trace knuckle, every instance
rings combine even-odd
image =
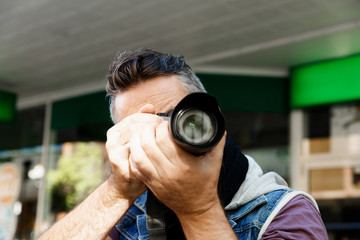
[[[137,175],[135,176],[139,175],[140,171],[139,170],[140,166],[140,162],[139,161],[132,158],[130,165],[131,163],[131,172],[135,174],[133,175]]]
[[[113,130],[113,126],[112,128],[108,129],[106,133],[107,139],[109,139],[112,134]]]
[[[154,149],[155,145],[154,137],[150,135],[143,134],[142,137],[141,146],[144,151],[147,152],[153,149]],[[152,134],[154,133],[149,133]]]
[[[160,134],[156,136],[156,144],[159,145],[164,145],[168,143],[169,142],[169,138],[168,140],[167,135],[161,134]]]
[[[160,137],[156,137],[156,141],[155,139],[156,145],[160,146],[164,145],[165,141],[164,142],[164,138],[159,136]]]
[[[151,144],[151,142],[147,139],[141,142],[141,148],[146,152],[152,149],[153,149],[153,144]]]
[[[112,143],[111,139],[108,137],[107,142],[106,140],[105,146],[107,149],[111,147]]]

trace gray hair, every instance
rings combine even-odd
[[[117,55],[109,68],[106,87],[107,94],[110,98],[110,110],[111,118],[114,123],[118,122],[115,109],[115,97],[131,87],[135,86],[142,82],[161,76],[177,76],[180,82],[189,93],[196,92],[207,92],[199,79],[187,64],[182,56],[176,56],[169,54],[165,54],[149,49],[140,49],[133,51],[126,51]]]

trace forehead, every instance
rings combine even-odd
[[[151,79],[132,87],[125,91],[118,94],[115,99],[115,111],[116,117],[119,121],[125,117],[138,112],[143,105],[147,104],[151,104],[155,106],[156,113],[163,112],[168,112],[172,110],[182,98],[184,98],[189,92],[175,75],[169,76],[163,76]]]

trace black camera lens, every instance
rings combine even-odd
[[[215,146],[219,142],[223,135],[225,130],[225,121],[224,117],[219,109],[218,103],[214,97],[205,93],[193,93],[188,95],[183,99],[179,103],[172,112],[170,116],[170,127],[174,140],[184,149],[195,155],[201,155]]]
[[[182,140],[189,144],[194,145],[202,145],[212,140],[215,134],[217,128],[215,119],[212,115],[198,109],[188,109],[179,114],[176,123],[176,128]]]

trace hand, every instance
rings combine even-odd
[[[129,116],[125,118],[120,122],[108,130],[107,137],[106,147],[110,161],[112,172],[108,181],[114,190],[115,196],[129,199],[133,201],[145,191],[146,187],[140,180],[136,178],[132,171],[129,161],[129,149],[128,144],[129,140],[136,131],[143,128],[145,126],[150,126],[154,127],[163,121],[161,118],[153,114],[147,114],[147,107],[140,109],[140,112]]]
[[[217,188],[225,141],[224,136],[217,146],[204,155],[196,157],[180,148],[173,140],[169,128],[169,122],[165,121],[156,126],[147,125],[133,135],[130,141],[130,150],[131,148],[130,161],[131,168],[135,176],[143,182],[150,188],[157,198],[174,211],[178,215],[186,215],[199,214],[212,208],[215,204],[221,205],[217,193]]]

